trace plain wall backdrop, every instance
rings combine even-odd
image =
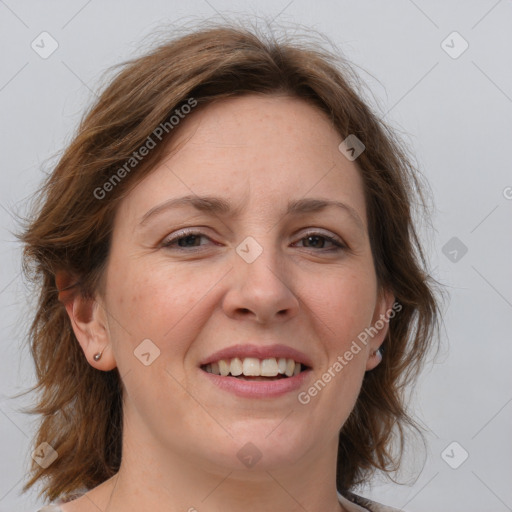
[[[24,338],[31,312],[21,272],[20,247],[12,233],[17,230],[16,215],[26,213],[27,202],[70,139],[85,107],[91,104],[106,68],[139,54],[152,32],[202,18],[262,17],[284,27],[298,23],[323,33],[350,59],[373,94],[374,107],[408,144],[432,190],[435,206],[432,231],[422,230],[433,276],[446,285],[450,297],[445,309],[440,356],[423,374],[416,387],[413,406],[415,417],[425,425],[427,444],[425,453],[415,446],[408,459],[417,472],[408,478],[409,486],[399,486],[377,477],[372,488],[362,490],[363,495],[412,512],[449,510],[471,512],[512,510],[512,446],[510,439],[512,416],[512,262],[512,179],[510,149],[512,142],[512,1],[395,0],[388,2],[369,1],[283,0],[248,2],[241,0],[139,1],[62,0],[45,2],[0,0],[0,38],[2,59],[0,69],[1,240],[0,267],[1,334],[0,381],[0,512],[34,510],[42,503],[35,492],[19,494],[30,461],[35,419],[18,411],[30,401],[9,399],[35,382],[34,369]]]

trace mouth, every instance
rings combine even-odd
[[[198,370],[205,378],[208,385],[245,399],[267,399],[281,397],[292,394],[302,387],[311,378],[313,364],[308,355],[292,347],[281,344],[265,345],[257,344],[238,344],[220,350],[200,361],[198,365]]]
[[[235,357],[230,359],[220,359],[207,364],[200,365],[200,369],[211,374],[223,377],[234,377],[240,380],[251,381],[272,381],[291,378],[298,375],[303,372],[312,369],[308,366],[291,358],[286,358],[282,357],[278,358],[272,357],[261,359],[254,357],[247,357],[243,358]]]

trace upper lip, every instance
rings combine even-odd
[[[222,359],[227,360],[232,359],[237,357],[241,359],[252,357],[260,359],[273,358],[277,359],[282,358],[292,359],[297,362],[309,367],[313,366],[307,355],[298,350],[288,346],[280,344],[267,345],[265,346],[249,344],[238,344],[220,350],[208,356],[198,364],[202,366]]]

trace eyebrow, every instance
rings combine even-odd
[[[152,208],[142,216],[139,227],[145,225],[150,218],[172,209],[190,206],[202,212],[214,215],[223,216],[238,216],[241,210],[241,207],[233,209],[228,201],[220,197],[208,196],[187,195],[182,197],[170,199]],[[339,201],[316,198],[306,198],[302,199],[289,201],[286,210],[286,215],[295,215],[318,212],[330,207],[336,207],[341,209],[347,213],[357,224],[364,231],[365,229],[364,224],[355,209],[351,206]]]

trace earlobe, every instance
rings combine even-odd
[[[379,347],[376,351],[372,352],[367,361],[366,367],[366,371],[368,371],[372,370],[380,364],[382,360],[382,351]]]
[[[96,299],[83,297],[78,288],[79,281],[74,276],[58,272],[56,276],[56,284],[59,291],[59,300],[64,306],[71,322],[71,326],[89,364],[98,370],[109,371],[117,366],[111,350],[104,352],[110,342],[107,319],[105,309]],[[98,358],[97,354],[101,354]]]
[[[396,299],[393,293],[389,290],[381,289],[378,295],[372,326],[375,332],[370,343],[370,350],[367,361],[366,366],[367,371],[371,370],[378,366],[382,361],[383,355],[381,347],[388,333],[389,327],[389,320],[394,314],[393,306]]]

